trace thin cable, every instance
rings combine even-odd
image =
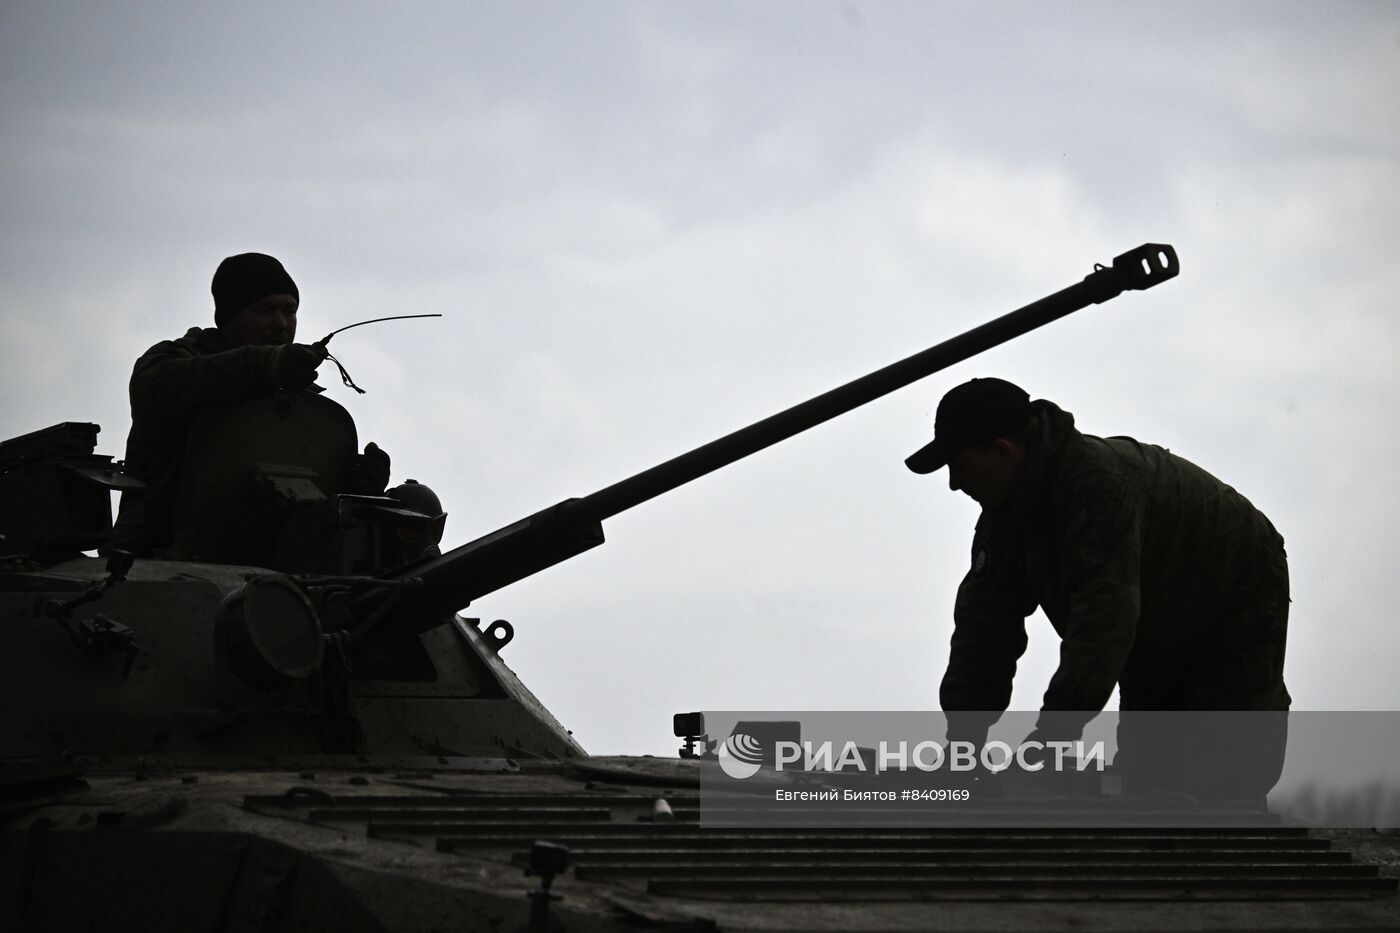
[[[442,317],[440,313],[399,315],[362,321],[345,326],[333,331],[319,342],[323,345],[327,344],[334,335],[346,330],[369,324],[386,321],[423,318]]]

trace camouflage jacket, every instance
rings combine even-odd
[[[1026,647],[1025,618],[1040,606],[1061,638],[1060,663],[1044,696],[1044,710],[1102,710],[1120,681],[1126,695],[1133,679],[1186,676],[1240,613],[1240,596],[1264,589],[1247,584],[1283,567],[1283,620],[1287,604],[1283,541],[1266,517],[1236,491],[1193,464],[1161,448],[1124,437],[1101,438],[1079,433],[1071,415],[1046,400],[1034,401],[1025,481],[1014,501],[998,511],[984,510],[974,535],[971,568],[958,589],[950,661],[939,692],[944,710],[1006,710],[1017,661]],[[1287,708],[1279,655],[1273,695],[1255,701],[1263,708]]]
[[[218,328],[191,328],[183,337],[154,345],[137,360],[129,385],[132,424],[125,451],[126,470],[147,484],[145,491],[124,493],[112,543],[146,557],[171,544],[174,501],[189,432],[197,416],[208,408],[240,402],[264,395],[275,388],[275,346],[231,346]]]

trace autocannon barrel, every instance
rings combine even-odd
[[[1148,244],[1117,257],[1109,268],[1100,266],[1083,281],[977,327],[958,336],[829,391],[582,498],[576,508],[600,521],[752,454],[1093,303],[1102,303],[1129,289],[1144,289],[1175,276],[1179,270],[1175,252],[1170,246]]]
[[[603,520],[1086,306],[1106,301],[1128,290],[1147,289],[1178,274],[1180,265],[1170,245],[1146,244],[1116,257],[1110,267],[1100,265],[1080,282],[931,347],[579,499],[571,499],[431,559],[396,571],[395,578],[418,578],[424,604],[433,611],[448,612],[462,608],[471,601],[603,543]],[[368,599],[352,614],[361,618],[372,609]]]

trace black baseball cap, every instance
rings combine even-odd
[[[905,463],[914,473],[925,474],[941,469],[960,450],[989,443],[994,439],[1013,435],[1023,427],[1029,415],[1030,398],[1025,391],[1012,383],[998,378],[976,378],[949,390],[938,405],[935,421],[935,439],[907,458]]]

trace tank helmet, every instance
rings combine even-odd
[[[430,528],[430,536],[434,543],[440,541],[445,527],[446,514],[442,509],[439,498],[430,487],[413,479],[407,479],[404,483],[388,490],[385,494],[388,498],[395,500],[402,508],[433,518]]]
[[[442,513],[441,503],[438,497],[428,486],[413,479],[407,479],[404,483],[387,491],[385,495],[399,502],[402,507],[430,516],[435,516]]]

